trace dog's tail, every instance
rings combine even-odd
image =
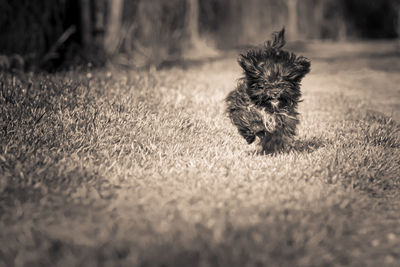
[[[273,41],[267,41],[265,44],[266,48],[269,49],[280,49],[286,44],[285,35],[284,37],[285,32],[285,28],[281,28],[283,29],[279,32],[274,32],[273,35]]]

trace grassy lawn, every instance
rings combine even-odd
[[[338,266],[400,266],[400,125],[400,74],[399,55],[392,44],[359,44],[355,54],[348,45],[313,44],[305,53],[312,61],[312,71],[303,81],[303,101],[300,105],[301,120],[295,150],[273,155],[259,155],[256,145],[248,146],[226,117],[224,99],[241,74],[233,56],[198,66],[146,71],[102,70],[74,71],[56,74],[22,75],[0,74],[0,266]]]

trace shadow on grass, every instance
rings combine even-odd
[[[256,154],[261,155],[270,155],[287,154],[291,152],[306,153],[311,153],[317,150],[322,147],[324,147],[330,142],[319,137],[310,137],[312,138],[302,139],[296,139],[292,141],[292,143],[286,145],[283,149],[275,151],[268,151],[270,152],[260,150],[256,152]],[[254,154],[254,151],[253,153],[250,154]]]
[[[315,151],[320,148],[325,146],[329,142],[326,140],[321,139],[323,138],[317,137],[310,137],[312,138],[302,139],[295,139],[293,143],[289,149],[291,151],[295,151],[301,153],[305,152],[306,153],[310,153]]]

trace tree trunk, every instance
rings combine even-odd
[[[318,0],[314,7],[314,16],[313,33],[313,37],[318,39],[322,39],[322,29],[324,22],[324,15],[323,17],[324,9],[324,4],[322,0]]]
[[[81,27],[81,39],[83,47],[86,48],[90,47],[92,43],[92,32],[91,13],[90,0],[80,0],[80,7]]]
[[[286,3],[287,3],[288,11],[288,25],[287,30],[290,40],[297,40],[298,36],[298,29],[297,24],[298,26],[297,10],[298,0],[287,0]]]
[[[347,39],[347,27],[345,19],[343,14],[343,10],[342,9],[340,14],[341,16],[339,20],[339,24],[338,35],[337,39],[340,41],[346,41]]]
[[[105,19],[107,11],[107,5],[106,0],[95,0],[97,1],[92,1],[92,19],[93,19],[92,23],[93,27],[92,32],[92,36],[93,40],[92,41],[100,50],[104,50],[104,39],[105,27],[106,23]]]
[[[400,2],[399,0],[396,6],[397,14],[397,28],[396,30],[397,34],[397,38],[400,44]]]
[[[189,44],[193,46],[197,46],[196,45],[199,41],[199,29],[198,25],[199,15],[199,4],[198,0],[187,0],[187,3],[186,22],[188,34]]]
[[[121,29],[122,19],[123,0],[108,0],[109,13],[105,27],[104,44],[105,51],[109,54],[114,54],[118,47],[120,40],[119,34]]]
[[[185,47],[184,46],[183,57],[184,59],[193,60],[216,56],[218,52],[214,48],[207,45],[204,40],[200,37],[199,30],[199,0],[186,0],[186,7],[187,7],[185,20],[186,26],[186,31],[187,39]]]

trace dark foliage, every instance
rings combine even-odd
[[[75,20],[79,13],[75,9],[72,13],[70,9],[74,9],[72,0],[46,0],[38,1],[22,0],[4,1],[0,1],[1,16],[0,21],[0,54],[4,54],[8,55],[16,53],[21,55],[24,59],[25,63],[37,64],[41,59],[45,55],[67,28],[77,22]]]
[[[382,0],[378,1],[368,0],[369,1],[361,0],[354,0],[350,1],[342,0],[341,5],[343,6],[345,18],[355,37],[368,38],[394,38],[399,37],[396,31],[396,19],[398,25],[400,20],[396,5],[400,5],[400,2],[393,0]]]

